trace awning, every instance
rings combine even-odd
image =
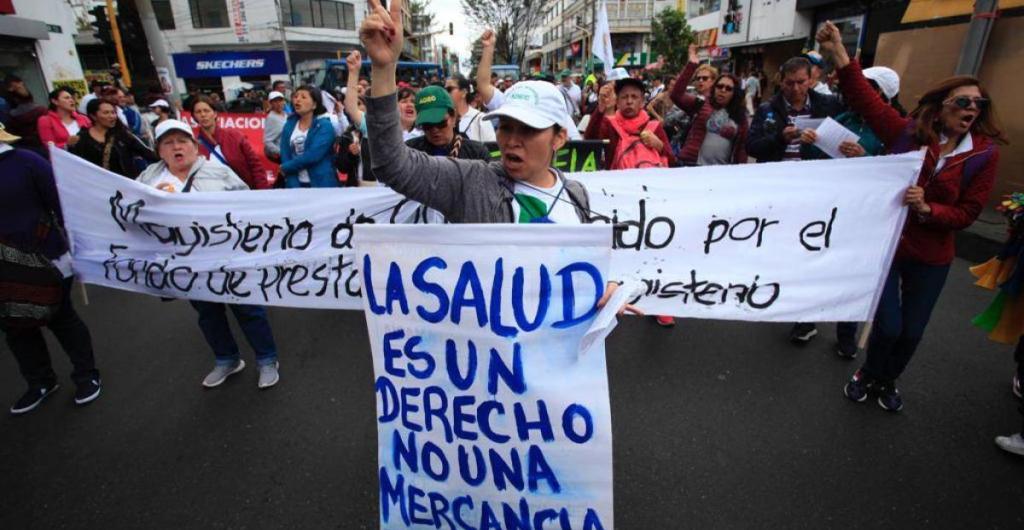
[[[919,22],[972,14],[974,10],[974,0],[912,0],[902,19],[902,23]],[[1000,0],[998,4],[999,9],[1006,9],[1024,6],[1024,0]]]
[[[49,40],[49,35],[47,25],[40,21],[23,18],[9,15],[0,16],[0,36],[5,36],[38,40]]]

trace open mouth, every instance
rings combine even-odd
[[[506,153],[502,155],[506,161],[514,163],[520,163],[524,162],[523,158],[517,155],[510,153]]]
[[[184,154],[180,153],[177,153],[173,155],[173,160],[176,162],[183,162],[184,160]]]
[[[962,116],[960,121],[960,125],[966,129],[970,127],[973,123],[976,118],[976,114],[967,114]]]

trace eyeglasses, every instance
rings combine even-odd
[[[710,76],[696,76],[695,79],[702,82],[711,80],[713,78]]]
[[[733,92],[734,88],[734,86],[733,85],[725,84],[718,84],[714,86],[718,90],[720,90],[726,92]]]
[[[961,109],[968,109],[973,104],[980,110],[984,110],[990,102],[988,98],[978,97],[973,98],[966,96],[960,96],[948,99],[945,103],[955,106]]]

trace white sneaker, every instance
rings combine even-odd
[[[994,439],[997,446],[1006,451],[1017,455],[1024,456],[1024,438],[1021,433],[1016,433],[1009,436],[998,436]]]
[[[244,360],[239,359],[237,363],[233,365],[216,365],[212,371],[204,378],[202,385],[207,388],[213,388],[222,384],[228,377],[241,371],[245,368],[245,364]]]
[[[273,386],[277,384],[280,378],[278,368],[279,370],[279,362],[275,362],[272,364],[259,365],[259,372],[258,389],[265,389]]]

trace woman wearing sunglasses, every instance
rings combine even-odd
[[[918,101],[918,107],[905,117],[884,102],[865,77],[858,61],[849,59],[836,25],[828,21],[816,35],[822,52],[838,68],[841,92],[850,108],[862,116],[891,153],[910,152],[926,146],[927,153],[916,185],[907,190],[904,200],[911,210],[879,303],[864,365],[853,374],[843,391],[850,400],[862,402],[873,392],[877,393],[879,406],[888,411],[900,411],[904,402],[895,385],[917,348],[946,279],[954,254],[954,232],[972,224],[985,204],[993,185],[999,154],[997,144],[1006,144],[987,93],[977,79],[969,76],[956,76],[937,83]]]
[[[741,164],[748,162],[745,148],[749,124],[745,104],[744,91],[738,78],[728,73],[721,74],[706,83],[709,93],[698,96],[687,92],[684,81],[696,66],[698,59],[695,45],[690,45],[689,63],[677,80],[670,95],[677,107],[691,117],[689,129],[679,157],[682,164],[687,166],[706,165]],[[697,69],[697,78],[706,77],[710,80],[711,71],[707,69]],[[703,79],[697,79],[699,88],[705,86]]]

